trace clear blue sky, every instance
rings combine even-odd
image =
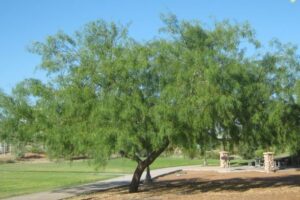
[[[53,34],[60,30],[71,33],[89,21],[101,18],[105,20],[115,21],[123,23],[131,22],[130,35],[139,40],[147,40],[157,35],[157,31],[162,25],[159,18],[160,13],[166,13],[171,12],[177,15],[181,19],[197,19],[205,23],[210,23],[210,17],[214,17],[219,20],[228,19],[240,22],[248,20],[256,30],[258,38],[265,43],[273,38],[277,38],[284,42],[291,42],[300,46],[300,2],[291,3],[289,0],[0,0],[0,88],[5,92],[10,93],[12,87],[18,82],[26,78],[33,77],[45,79],[45,75],[40,71],[34,70],[39,62],[40,58],[27,52],[25,48],[34,41],[43,41],[47,35]]]

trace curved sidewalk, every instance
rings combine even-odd
[[[109,189],[122,186],[129,185],[130,181],[131,181],[132,175],[126,175],[119,177],[96,182],[68,188],[61,189],[57,189],[52,191],[42,192],[25,195],[12,197],[5,200],[57,200],[71,197],[79,195],[79,194],[88,193]],[[259,171],[251,167],[234,167],[226,169],[218,167],[203,167],[199,165],[193,166],[184,166],[165,168],[160,169],[152,170],[151,171],[152,178],[155,178],[183,170],[216,171],[221,173],[228,172],[232,172]],[[145,172],[142,176],[141,180],[145,180]]]
[[[69,188],[59,189],[54,190],[45,192],[42,192],[18,196],[5,199],[6,200],[57,200],[72,197],[80,194],[93,192],[98,191],[105,190],[121,186],[129,185],[130,181],[131,181],[132,175],[126,175],[119,177],[105,180],[87,184],[82,185]],[[174,167],[170,168],[165,168],[161,169],[151,170],[151,174],[153,178],[154,178],[178,171],[182,170],[182,167]],[[142,180],[146,179],[145,178],[145,173],[144,173],[141,179]]]

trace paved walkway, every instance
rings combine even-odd
[[[75,196],[80,194],[94,192],[113,188],[121,186],[129,185],[130,181],[131,181],[132,175],[124,175],[124,176],[88,184],[86,184],[70,188],[60,189],[55,190],[51,191],[37,193],[20,196],[9,198],[5,200],[58,200]],[[152,178],[155,178],[179,171],[183,170],[216,171],[221,173],[230,172],[235,172],[256,171],[261,171],[260,169],[256,169],[252,167],[244,166],[246,167],[233,167],[226,169],[218,167],[213,167],[191,166],[181,166],[179,167],[175,167],[151,170],[151,174]],[[142,176],[141,180],[145,180],[145,172]]]
[[[75,196],[83,193],[87,193],[104,190],[116,187],[128,185],[131,181],[132,175],[125,175],[120,177],[119,177],[102,181],[82,185],[64,189],[59,189],[51,191],[35,193],[26,195],[18,196],[6,199],[7,200],[57,200]],[[151,170],[152,179],[153,178],[154,178],[178,171],[182,170],[182,167],[174,167],[170,168],[166,168],[154,170]],[[145,180],[145,172],[142,176],[141,180]]]

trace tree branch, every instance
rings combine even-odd
[[[132,155],[130,155],[126,152],[122,150],[119,151],[119,152],[121,156],[135,161],[139,163],[142,162],[141,158],[139,158],[136,154]]]

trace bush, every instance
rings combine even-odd
[[[13,147],[12,151],[15,155],[17,159],[22,158],[24,156],[26,152],[26,148],[25,144],[20,142],[20,143],[15,144]]]
[[[262,149],[257,149],[255,152],[255,157],[263,157],[264,150]]]
[[[243,157],[241,158],[247,159],[251,159],[255,157],[255,152],[257,148],[255,146],[244,143],[240,143],[242,144],[239,144],[238,149],[239,155]]]
[[[206,158],[209,159],[219,159],[220,156],[219,151],[215,150],[210,150],[212,151],[206,151]]]
[[[43,148],[44,147],[38,144],[34,144],[33,146],[32,144],[30,151],[33,153],[42,154],[40,153],[45,153],[45,149]]]

